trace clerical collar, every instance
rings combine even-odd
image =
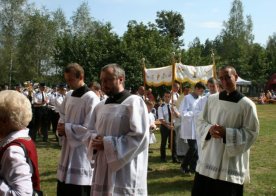
[[[237,103],[245,96],[236,90],[230,93],[225,92],[227,91],[223,91],[219,93],[219,100],[222,100],[232,102]]]
[[[125,99],[131,95],[129,92],[130,91],[125,90],[123,91],[118,93],[112,96],[109,96],[106,101],[105,104],[121,104]]]
[[[197,99],[199,96],[193,92],[190,94],[195,98],[193,99]]]
[[[76,97],[81,97],[86,93],[91,90],[86,86],[88,85],[84,84],[83,86],[77,89],[72,92],[71,96]]]

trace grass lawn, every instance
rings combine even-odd
[[[251,149],[250,165],[251,183],[245,185],[245,195],[268,195],[266,196],[276,195],[276,118],[276,104],[271,104],[267,105],[257,105],[260,124],[260,134],[256,142]],[[148,173],[148,191],[149,195],[170,195],[174,196],[181,195],[181,196],[190,195],[190,191],[193,183],[193,176],[185,176],[180,171],[180,165],[171,163],[170,161],[166,163],[160,163],[159,151],[160,139],[160,134],[156,133],[158,142],[150,147],[153,153],[150,153],[149,162],[149,167],[153,170]],[[39,164],[41,179],[41,187],[45,194],[49,196],[54,196],[56,189],[56,173],[57,163],[60,151],[60,148],[54,140],[53,135],[50,135],[50,142],[45,145],[45,143],[38,141],[37,146],[39,157]],[[170,155],[169,149],[166,155]]]

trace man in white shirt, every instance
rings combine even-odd
[[[235,69],[230,66],[220,68],[219,73],[219,78],[223,86],[224,90],[218,94],[210,95],[207,101],[203,112],[200,116],[197,122],[197,132],[200,133],[202,154],[202,158],[198,161],[192,194],[193,196],[202,195],[222,195],[226,196],[243,195],[243,184],[249,181],[249,160],[250,148],[257,138],[259,131],[259,123],[255,104],[248,98],[237,91],[236,83],[238,76]]]
[[[46,91],[46,87],[45,83],[40,83],[39,86],[39,91],[34,94],[33,107],[34,105],[34,119],[35,129],[31,136],[34,141],[36,141],[36,135],[38,131],[42,131],[41,132],[43,136],[43,141],[46,142],[48,141],[48,132],[50,120],[49,116],[49,112],[47,106],[47,105],[49,102],[49,97]]]
[[[171,130],[172,131],[173,131],[172,152],[172,162],[177,163],[179,162],[177,158],[176,150],[175,135],[174,127],[173,126],[172,107],[170,103],[171,97],[171,93],[170,91],[166,91],[163,96],[164,102],[161,106],[158,107],[158,119],[159,119],[161,123],[160,130],[161,135],[160,154],[161,162],[167,162],[166,155],[166,147],[168,139],[170,139]]]

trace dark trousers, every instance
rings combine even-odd
[[[50,108],[49,112],[50,116],[50,123],[52,127],[52,130],[56,138],[56,141],[58,141],[58,138],[56,134],[57,126],[59,118],[59,113],[54,111],[55,110],[51,110]]]
[[[188,171],[188,170],[193,171],[195,171],[198,158],[198,150],[196,140],[188,139],[188,144],[189,148],[183,160],[182,161],[181,167],[185,170]]]
[[[48,135],[49,123],[49,117],[48,108],[43,106],[41,107],[35,107],[34,113],[35,117],[35,125],[34,142],[36,139],[36,135],[39,129],[41,132],[43,136],[43,141],[47,141],[48,139]]]
[[[63,182],[58,181],[57,184],[57,196],[65,196],[69,195],[76,196],[90,196],[90,194],[91,186],[76,185],[70,184],[66,184]]]
[[[242,196],[243,194],[243,185],[237,184],[232,183],[220,180],[214,179],[201,175],[198,173],[195,174],[194,182],[192,190],[192,196],[207,196],[211,195],[214,196],[218,195],[229,196]]]
[[[35,140],[35,133],[36,133],[35,129],[36,131],[35,126],[35,119],[34,108],[32,108],[32,117],[31,121],[30,121],[28,126],[27,127],[29,130],[29,136],[31,137],[34,142]]]
[[[161,160],[164,161],[166,160],[166,147],[168,139],[171,133],[171,130],[166,127],[162,125],[160,126],[161,138],[161,143],[160,150]],[[175,132],[173,129],[173,139],[172,150],[171,148],[172,152],[172,160],[176,160],[177,158],[176,149],[175,136]]]

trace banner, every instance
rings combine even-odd
[[[198,66],[184,65],[181,63],[176,63],[175,66],[175,77],[176,78],[172,79],[172,67],[171,65],[169,66],[158,68],[145,69],[145,83],[149,86],[153,86],[157,87],[163,85],[171,86],[173,80],[175,80],[181,83],[185,82],[196,83],[201,81],[202,82],[206,83],[209,78],[213,77],[213,65]]]
[[[212,77],[213,77],[213,65],[198,66],[184,65],[180,63],[176,63],[175,72],[175,80],[176,80],[181,83],[185,82],[196,83],[201,81],[202,82],[207,83],[208,79]]]
[[[170,86],[172,82],[172,67],[171,65],[169,66],[158,68],[145,69],[145,76],[146,84],[149,86],[153,86],[157,87],[163,85],[165,85]]]

